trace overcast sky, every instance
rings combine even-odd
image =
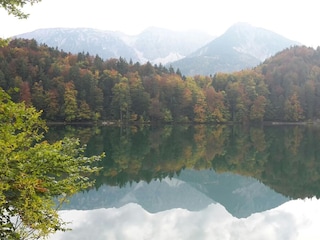
[[[59,233],[51,237],[50,240],[90,239],[101,240],[107,239],[112,240],[120,239],[123,240],[132,240],[151,239],[155,240],[174,239],[192,240],[197,239],[234,240],[238,239],[253,240],[276,240],[280,239],[293,240],[313,240],[320,239],[319,225],[320,215],[320,200],[314,199],[303,200],[292,200],[274,209],[259,213],[254,214],[246,218],[236,218],[226,211],[222,205],[218,204],[211,204],[206,209],[194,212],[183,209],[173,209],[153,214],[146,211],[139,205],[132,203],[119,208],[100,209],[85,211],[80,211],[74,210],[61,212],[61,217],[66,221],[73,223],[69,226],[74,230],[66,233]]]
[[[208,32],[213,35],[221,35],[228,27],[237,22],[246,22],[252,25],[274,31],[288,38],[309,46],[320,46],[319,17],[319,0],[293,0],[289,1],[269,0],[222,0],[163,0],[159,1],[149,0],[60,0],[42,0],[42,2],[30,7],[25,7],[25,11],[31,14],[28,20],[18,20],[12,16],[8,16],[4,10],[0,8],[0,37],[8,37],[42,28],[63,27],[87,27],[105,30],[120,31],[132,35],[138,34],[147,27],[152,26],[176,30],[183,30],[196,29]]]

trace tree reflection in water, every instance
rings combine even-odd
[[[255,178],[276,191],[290,198],[320,197],[320,144],[320,128],[316,126],[254,126],[250,127],[230,125],[166,125],[164,126],[137,126],[115,127],[53,127],[47,138],[51,139],[74,135],[87,144],[88,155],[96,154],[103,151],[107,153],[105,158],[101,163],[103,170],[96,178],[96,189],[105,184],[112,186],[124,186],[128,183],[138,182],[142,180],[149,182],[155,179],[161,179],[178,175],[185,169],[193,169],[198,170],[211,169],[218,173],[227,172]]]

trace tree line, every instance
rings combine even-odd
[[[72,54],[38,43],[34,40],[14,39],[6,46],[0,48],[0,85],[11,97],[16,102],[24,101],[26,105],[31,106],[43,111],[43,117],[50,121],[78,122],[89,121],[160,122],[215,123],[222,123],[230,121],[243,123],[269,121],[289,121],[293,122],[320,119],[320,48],[316,49],[298,46],[289,48],[268,59],[257,67],[232,73],[217,73],[212,76],[204,76],[198,75],[187,77],[182,75],[179,69],[148,63],[142,64],[121,58],[104,60],[97,55],[92,57],[89,53]]]

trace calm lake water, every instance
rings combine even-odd
[[[60,213],[63,219],[70,222],[71,231],[54,235],[51,239],[216,239],[320,239],[318,228],[320,221],[320,201],[316,199],[320,196],[320,126],[259,126],[255,127],[233,126],[190,125],[165,126],[95,127],[52,127],[47,137],[51,141],[67,136],[75,136],[88,146],[86,154],[90,155],[105,152],[106,156],[100,164],[103,169],[95,178],[95,188],[74,195]]]

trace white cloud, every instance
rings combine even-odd
[[[71,227],[73,231],[62,233],[58,233],[50,238],[51,240],[78,239],[103,239],[114,240],[118,239],[125,240],[134,240],[151,239],[155,240],[170,239],[181,239],[185,240],[192,239],[204,239],[231,240],[236,239],[257,240],[255,239],[264,240],[282,239],[291,240],[306,239],[311,240],[320,238],[320,233],[317,228],[320,222],[320,200],[312,199],[305,200],[292,200],[274,209],[259,213],[254,214],[246,218],[236,218],[229,214],[221,204],[211,204],[205,209],[200,211],[194,212],[183,209],[174,209],[160,212],[153,214],[147,212],[141,206],[132,203],[119,208],[100,209],[85,211],[80,211],[74,210],[61,212],[61,217],[66,221],[72,221]]]
[[[106,30],[118,30],[130,34],[137,34],[146,28],[150,26],[162,27],[175,30],[197,29],[209,32],[214,35],[221,34],[229,27],[236,22],[248,22],[257,27],[262,27],[276,32],[284,36],[308,45],[320,45],[320,34],[318,34],[318,0],[309,0],[305,1],[299,0],[285,1],[271,0],[267,1],[245,0],[240,1],[236,0],[215,1],[209,0],[164,0],[160,1],[140,0],[135,1],[129,0],[108,1],[102,0],[70,0],[66,1],[62,0],[43,0],[43,1],[31,7],[25,8],[26,12],[31,14],[28,20],[18,20],[13,17],[8,17],[5,11],[0,9],[0,22],[6,24],[1,24],[0,37],[8,37],[40,28],[57,27],[88,27]]]

